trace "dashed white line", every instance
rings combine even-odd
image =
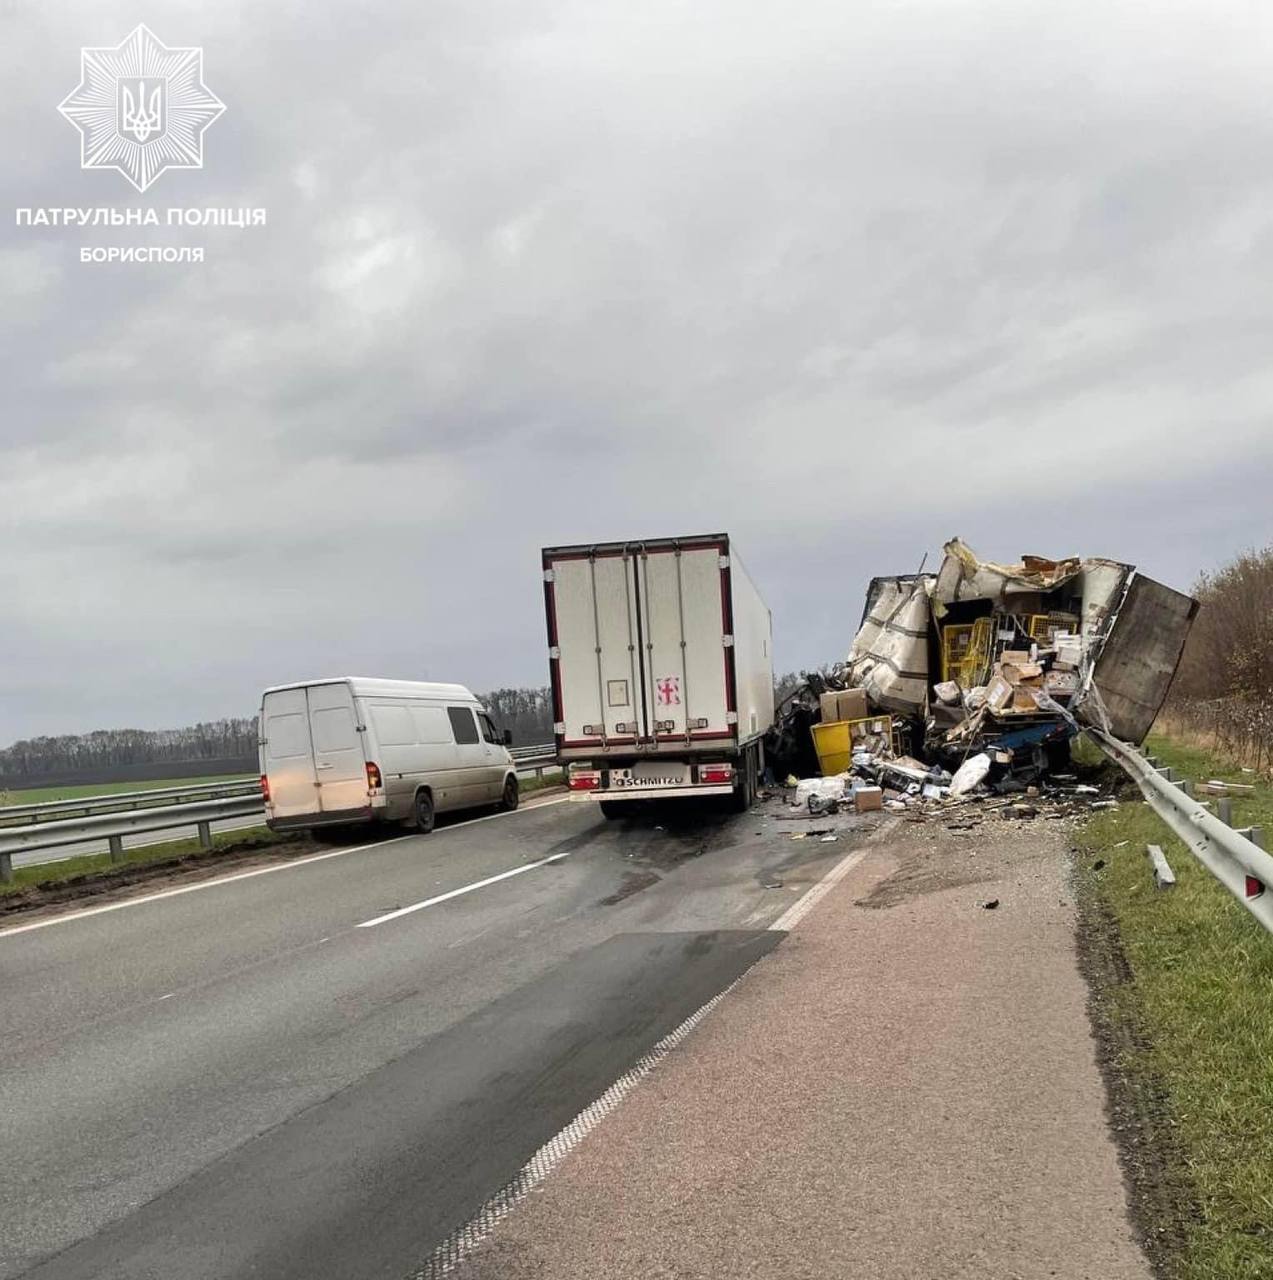
[[[472,892],[476,890],[558,861],[570,856],[570,850],[510,869],[509,870],[392,911],[359,924],[357,928],[371,928]]]
[[[294,869],[372,849],[386,848],[402,841],[422,838],[417,831],[405,835],[365,845],[344,848],[217,878],[61,915],[0,931],[0,939],[40,929],[62,924],[261,876]],[[509,817],[566,802],[570,797],[559,798],[529,804],[518,810],[488,815],[455,823],[435,831],[430,838],[435,839],[469,825]]]

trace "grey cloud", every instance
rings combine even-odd
[[[166,175],[140,199],[116,175],[79,172],[75,136],[54,107],[75,80],[80,44],[115,43],[139,20],[130,4],[7,7],[0,60],[7,86],[0,185],[9,230],[0,250],[0,374],[9,393],[0,428],[0,738],[113,723],[169,724],[251,707],[263,683],[328,670],[457,678],[478,686],[545,678],[536,549],[544,543],[729,528],[774,609],[781,666],[829,661],[844,652],[870,574],[908,569],[957,531],[989,555],[1083,551],[1125,556],[1176,584],[1268,533],[1263,497],[1273,476],[1267,334],[1273,329],[1268,16],[1245,5],[904,5],[485,3],[200,7],[163,0],[144,19],[164,40],[204,45],[207,81],[228,109],[208,133],[205,169]],[[202,269],[81,267],[80,244],[142,242],[142,235],[14,228],[12,206],[267,206],[267,229],[150,232],[147,242],[206,244]]]

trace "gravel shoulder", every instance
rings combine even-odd
[[[1131,1225],[1076,949],[1076,910],[1068,874],[1069,823],[989,818],[959,832],[940,822],[891,824],[871,841],[866,856],[594,1133],[453,1274],[464,1280],[599,1276],[948,1278],[1147,1280],[1151,1273]]]

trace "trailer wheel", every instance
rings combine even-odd
[[[516,810],[519,804],[519,786],[515,776],[511,775],[505,780],[501,802],[501,810],[508,812]]]
[[[429,791],[422,789],[416,793],[414,806],[416,826],[420,833],[427,834],[434,829],[436,815],[433,798]]]
[[[740,763],[738,783],[729,799],[730,810],[737,813],[746,813],[755,801],[758,790],[757,754],[754,747],[749,747]]]

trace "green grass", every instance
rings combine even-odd
[[[77,786],[65,786],[12,790],[0,790],[0,806],[35,804],[60,800],[79,799],[93,796],[198,785],[228,781],[240,775],[215,776],[97,784]]]
[[[197,837],[183,840],[125,850],[122,862],[112,863],[108,853],[80,856],[57,861],[14,868],[12,884],[0,883],[0,898],[31,886],[56,884],[82,875],[114,871],[141,865],[172,861],[202,851]],[[292,837],[277,834],[263,826],[213,834],[213,853],[229,846],[265,848]]]
[[[1270,1280],[1273,1276],[1273,939],[1145,805],[1128,796],[1118,809],[1095,814],[1077,834],[1084,867],[1103,857],[1104,868],[1081,876],[1083,891],[1097,894],[1114,914],[1134,980],[1113,992],[1113,1016],[1125,1019],[1144,1035],[1124,1069],[1154,1075],[1167,1089],[1171,1118],[1200,1212],[1199,1220],[1186,1225],[1183,1248],[1168,1263],[1172,1280]],[[1273,834],[1273,787],[1197,749],[1152,736],[1148,750],[1195,782],[1213,778],[1257,784],[1254,796],[1232,801],[1236,826],[1260,825]],[[1155,889],[1144,849],[1149,842],[1161,845],[1178,880],[1168,892]]]
[[[564,785],[565,779],[564,772],[560,770],[547,770],[542,777],[527,776],[519,777],[519,791],[523,794],[540,790],[548,787]]]

